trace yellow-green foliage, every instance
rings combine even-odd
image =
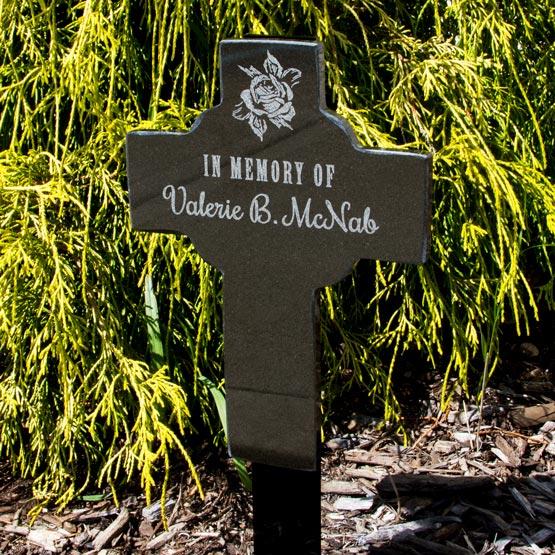
[[[403,3],[374,0],[283,1],[97,0],[0,0],[0,455],[9,458],[20,473],[34,478],[37,496],[63,504],[86,488],[114,486],[139,476],[146,492],[167,473],[171,453],[181,453],[195,472],[186,447],[196,428],[219,430],[202,374],[217,384],[221,379],[221,278],[198,257],[186,238],[131,233],[125,189],[124,141],[127,130],[138,128],[188,129],[200,112],[218,102],[218,44],[221,39],[252,34],[316,37],[325,44],[328,103],[350,122],[364,146],[419,149],[434,152],[433,239],[430,264],[412,269],[393,264],[360,263],[352,278],[322,291],[323,337],[326,407],[343,388],[357,382],[367,387],[370,399],[383,403],[386,419],[397,422],[400,416],[392,383],[396,362],[403,353],[419,353],[445,375],[445,396],[453,375],[465,386],[470,369],[488,377],[496,366],[499,325],[504,322],[525,333],[541,301],[553,306],[552,248],[555,231],[554,155],[555,9],[544,0],[423,0]],[[151,275],[160,309],[153,310]]]

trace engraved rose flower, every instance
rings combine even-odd
[[[252,79],[249,88],[242,91],[240,95],[241,101],[233,112],[233,117],[239,120],[246,120],[255,134],[262,140],[270,122],[278,128],[285,127],[292,129],[290,123],[296,113],[292,102],[293,98],[293,88],[299,81],[302,75],[301,71],[295,68],[283,69],[281,63],[267,50],[267,57],[263,64],[265,74],[252,66],[246,68],[239,65],[238,67]]]

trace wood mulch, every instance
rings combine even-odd
[[[499,381],[487,389],[481,406],[463,400],[462,394],[453,400],[449,411],[439,415],[439,383],[427,383],[428,398],[419,401],[421,415],[411,429],[411,440],[407,447],[364,412],[346,413],[331,426],[332,433],[324,448],[322,463],[322,554],[352,553],[469,555],[504,554],[537,555],[555,553],[555,395],[551,373],[554,349],[524,342],[513,345]],[[146,508],[142,495],[128,495],[117,509],[110,499],[76,502],[59,513],[44,510],[31,526],[25,514],[33,505],[29,483],[11,478],[6,465],[0,465],[0,554],[20,555],[45,553],[107,555],[145,553],[164,555],[252,554],[252,508],[250,497],[241,487],[229,460],[214,465],[220,454],[214,452],[200,468],[206,495],[202,501],[186,472],[177,476],[167,496],[168,530],[161,525],[159,502]]]

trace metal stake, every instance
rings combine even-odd
[[[261,464],[253,464],[253,501],[254,523],[254,547],[255,555],[321,555],[321,505],[320,501],[321,487],[321,472],[319,467],[315,470],[296,470]]]

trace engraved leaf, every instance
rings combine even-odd
[[[263,136],[267,129],[267,123],[263,119],[258,117],[253,114],[251,119],[249,121],[251,128],[255,134],[259,137],[262,142]]]
[[[246,120],[250,118],[251,114],[251,112],[247,109],[246,108],[243,102],[242,102],[238,104],[237,104],[235,109],[232,114],[235,119],[242,120]]]
[[[299,69],[295,68],[289,68],[283,72],[282,79],[286,79],[286,78],[290,81],[290,85],[291,87],[299,83],[302,73]]]
[[[283,73],[283,69],[279,61],[267,50],[267,57],[264,63],[264,69],[268,72],[266,73],[274,75],[281,79]]]
[[[238,67],[245,73],[250,77],[253,78],[257,76],[262,75],[262,73],[252,65],[248,68],[242,67],[244,66],[239,65]]]

